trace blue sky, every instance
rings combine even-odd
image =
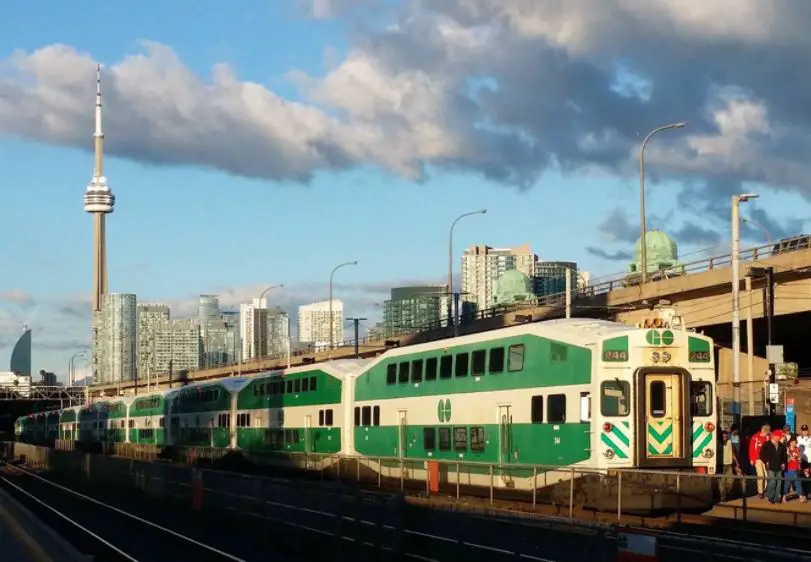
[[[446,270],[448,226],[460,212],[487,207],[486,216],[467,219],[456,228],[454,254],[475,243],[502,246],[530,243],[541,259],[574,261],[597,277],[624,270],[628,261],[601,259],[586,248],[603,248],[608,252],[630,250],[628,228],[638,228],[638,183],[631,150],[614,169],[589,169],[587,156],[562,173],[560,166],[538,166],[537,174],[518,185],[489,178],[467,155],[423,160],[425,175],[418,180],[380,158],[359,159],[339,170],[314,167],[310,181],[268,177],[244,177],[194,158],[157,164],[121,149],[106,158],[106,173],[116,198],[115,212],[107,218],[110,291],[136,293],[142,301],[170,301],[186,314],[196,293],[224,293],[230,305],[269,284],[285,283],[286,289],[276,299],[284,305],[326,298],[329,271],[339,262],[358,259],[359,266],[342,270],[336,296],[347,299],[347,315],[379,316],[375,303],[387,298],[381,288],[411,280],[440,280]],[[168,3],[146,0],[135,10],[126,4],[79,1],[71,3],[9,3],[0,22],[0,61],[19,51],[29,53],[60,42],[110,68],[144,51],[143,40],[169,46],[189,71],[209,81],[213,65],[226,64],[238,81],[253,82],[290,100],[321,107],[323,103],[306,99],[290,72],[302,72],[318,81],[350,56],[368,29],[351,14],[332,19],[309,18],[303,2],[199,1],[178,0]],[[80,125],[84,141],[14,127],[0,120],[0,182],[5,216],[2,226],[7,269],[0,293],[25,292],[31,301],[4,303],[7,324],[25,320],[34,325],[34,367],[65,373],[69,357],[89,342],[89,321],[64,309],[86,304],[91,282],[91,219],[82,209],[82,193],[92,174],[92,96],[85,98]],[[703,219],[684,209],[684,167],[663,157],[659,174],[655,154],[649,166],[648,225],[678,233],[691,223],[721,234],[680,239],[682,255],[728,241],[721,218]],[[798,193],[764,188],[759,207],[768,209],[770,226],[805,212],[806,203]],[[110,116],[104,129],[109,146],[130,133]],[[225,128],[212,141],[228,150],[231,129]],[[164,132],[175,137],[175,148],[183,144],[184,130]],[[613,227],[605,221],[612,212],[626,222]],[[0,81],[15,78],[0,62]],[[123,104],[105,104],[106,111],[128,111]],[[72,82],[70,67],[62,67],[63,82]],[[11,352],[0,348],[0,362]],[[748,233],[755,244],[759,233]],[[671,116],[662,115],[656,126]]]

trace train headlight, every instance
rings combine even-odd
[[[611,449],[607,449],[606,451],[605,449],[604,455],[606,458],[610,460],[611,459],[615,456],[615,452]]]
[[[660,360],[660,353],[657,351],[655,351],[651,353],[651,359],[653,363],[658,363]]]
[[[668,362],[671,360],[671,355],[669,352],[665,351],[662,354],[662,358],[663,362],[667,363]]]
[[[705,449],[703,453],[703,456],[708,459],[712,458],[714,456],[714,452],[711,449],[707,448],[709,449]]]
[[[714,431],[715,427],[715,426],[713,423],[708,421],[708,422],[705,423],[704,429],[708,432],[710,432]]]

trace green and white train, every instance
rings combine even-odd
[[[312,463],[317,454],[326,455],[320,465],[348,457],[362,457],[367,468],[392,477],[423,478],[435,473],[442,482],[455,483],[457,462],[463,469],[463,485],[528,490],[540,486],[539,470],[547,487],[569,479],[568,471],[549,472],[550,468],[592,469],[603,476],[621,468],[715,473],[716,463],[715,357],[712,340],[700,334],[672,328],[640,328],[602,320],[570,319],[534,323],[390,350],[373,360],[338,360],[185,387],[61,411],[59,437],[166,446],[197,446],[235,449],[254,460]],[[34,440],[31,416],[17,420],[21,440]]]

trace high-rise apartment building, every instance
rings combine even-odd
[[[387,337],[404,333],[409,333],[423,329],[430,325],[444,323],[447,317],[449,295],[447,285],[414,286],[395,288],[391,288],[391,298],[385,301],[383,317],[384,332]]]
[[[260,299],[254,298],[251,303],[245,303],[240,306],[240,334],[242,341],[242,355],[245,359],[285,354],[287,349],[289,333],[289,315],[279,307],[267,308],[267,302],[265,298]]]
[[[159,303],[139,303],[136,308],[137,312],[137,361],[136,366],[138,379],[145,379],[157,373],[155,343],[157,332],[167,329],[170,319],[170,310],[168,305]]]
[[[535,273],[535,264],[538,258],[532,251],[528,243],[520,246],[508,248],[494,248],[484,245],[477,245],[467,248],[462,256],[461,301],[474,303],[479,312],[494,306],[497,283],[506,270],[516,270],[531,278]]]
[[[137,306],[136,295],[132,294],[112,293],[104,293],[102,297],[102,305],[100,315],[100,327],[98,339],[98,370],[94,375],[94,383],[103,384],[110,384],[115,382],[132,380],[136,379],[137,343]]]
[[[202,345],[198,318],[170,320],[165,329],[158,331],[155,338],[155,357],[156,373],[164,374],[169,373],[176,374],[182,371],[191,371],[200,368],[202,353]]]
[[[330,323],[332,323],[332,339],[337,346],[344,341],[344,323],[343,304],[341,300],[333,299],[332,304],[332,322],[330,322],[330,301],[325,301],[299,306],[298,311],[298,342],[310,344],[317,348],[328,348],[330,344]]]
[[[573,262],[551,261],[540,261],[535,264],[534,278],[535,294],[540,297],[546,297],[558,295],[565,299],[566,285],[566,278],[567,270],[570,277],[571,283],[570,287],[574,294],[576,294],[578,283],[578,275],[577,264]]]
[[[219,299],[217,295],[200,295],[198,305],[198,316],[201,328],[204,327],[207,321],[218,320],[220,319],[219,306]]]

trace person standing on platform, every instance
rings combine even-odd
[[[764,498],[766,483],[766,468],[760,457],[760,452],[762,447],[769,439],[770,426],[766,424],[761,427],[760,432],[752,436],[749,441],[749,456],[750,466],[758,477],[757,484],[757,489],[759,498]]]
[[[722,430],[722,458],[723,464],[722,471],[722,476],[720,480],[720,501],[726,501],[729,497],[735,483],[735,476],[740,475],[741,470],[736,449],[730,437],[730,431]]]
[[[797,443],[801,453],[803,469],[807,468],[809,463],[809,455],[811,452],[811,435],[809,432],[808,425],[804,424],[801,427],[800,435],[797,436]]]
[[[765,467],[767,478],[766,496],[770,504],[776,504],[781,502],[783,498],[781,493],[782,489],[782,474],[786,467],[788,458],[786,445],[782,441],[783,436],[781,430],[776,430],[771,433],[770,438],[760,449],[760,459]]]
[[[802,475],[801,470],[801,453],[797,444],[796,438],[790,438],[787,454],[787,461],[784,479],[783,494],[783,503],[787,502],[791,486],[800,500],[800,502],[806,502],[806,497],[803,490],[803,484],[800,479]]]

